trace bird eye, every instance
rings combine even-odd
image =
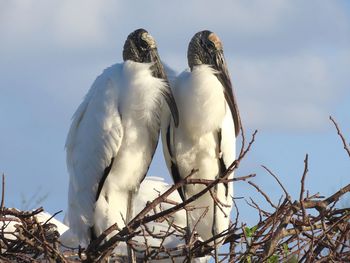
[[[214,49],[216,48],[214,43],[212,41],[208,41],[207,46],[209,47],[207,48]]]
[[[147,41],[141,38],[139,43],[141,48],[146,49],[150,46],[149,45]]]
[[[207,39],[207,45],[210,50],[222,50],[222,44],[219,38],[215,33],[211,33],[211,35],[210,33]]]
[[[137,46],[142,49],[144,50],[148,48],[148,46],[149,46],[146,38],[146,34],[144,33],[142,33],[137,39]]]
[[[203,46],[208,50],[206,51],[214,51],[216,49],[215,45],[212,41],[208,40],[207,42],[206,40]]]
[[[145,33],[141,35],[140,40],[141,38],[141,43],[140,43],[143,48],[148,48],[146,49],[152,48],[150,49],[155,48],[156,48],[156,43],[153,37],[148,33]]]

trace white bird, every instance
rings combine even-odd
[[[142,231],[132,239],[139,251],[144,251],[148,248],[155,248],[162,246],[168,249],[168,253],[173,257],[174,262],[167,253],[161,253],[157,256],[163,257],[163,259],[157,260],[150,260],[149,262],[159,263],[184,262],[184,257],[178,254],[183,252],[183,247],[186,245],[182,237],[183,233],[178,231],[174,227],[169,230],[176,232],[171,235],[167,236],[169,229],[169,223],[177,227],[183,229],[186,227],[186,215],[184,210],[180,210],[168,216],[169,222],[165,220],[163,221],[158,220],[147,223],[147,228],[153,231],[154,236],[148,235],[143,235]],[[152,201],[169,189],[172,185],[165,183],[163,178],[147,176],[140,186],[139,191],[135,194],[133,202],[135,214],[137,214]],[[52,226],[52,230],[57,231],[60,235],[59,240],[63,246],[59,247],[60,251],[63,252],[70,248],[78,248],[80,243],[76,235],[69,227],[53,217],[52,215],[46,212],[41,212],[34,216],[38,222],[42,224],[47,223],[53,224],[57,227]],[[15,224],[21,224],[20,220],[13,216],[9,216],[0,219],[0,227],[5,239],[17,240],[17,236]],[[176,204],[183,202],[176,190],[168,196],[166,201],[156,206],[154,210],[150,211],[149,216],[172,207]],[[113,252],[117,255],[122,256],[127,256],[127,249],[124,243],[120,243]],[[192,262],[207,262],[210,257],[195,258]],[[137,253],[138,259],[142,259],[144,252]],[[166,236],[163,241],[162,236]]]
[[[162,123],[162,139],[163,149],[168,168],[175,182],[189,175],[194,168],[199,170],[193,175],[191,179],[205,179],[212,180],[222,177],[225,171],[235,159],[235,141],[240,129],[240,119],[237,105],[223,53],[222,43],[215,33],[206,30],[196,33],[188,45],[188,62],[190,69],[186,70],[178,76],[173,92],[179,111],[179,123],[178,128],[170,118]],[[192,232],[194,227],[202,239],[206,240],[217,234],[221,233],[229,227],[230,213],[232,207],[233,183],[219,183],[214,190],[219,201],[215,204],[214,200],[208,192],[191,204],[196,208],[189,213],[189,227]],[[201,184],[191,184],[180,189],[180,195],[184,200],[196,194],[206,187]],[[228,178],[234,178],[232,173]],[[217,244],[223,241],[218,239]],[[220,210],[217,205],[221,206]]]
[[[0,230],[2,235],[3,233],[4,238],[12,240],[14,240],[18,239],[16,231],[16,225],[21,225],[22,223],[20,219],[14,215],[6,215],[1,218],[0,219]],[[35,219],[40,223],[51,223],[55,225],[55,229],[54,227],[53,230],[57,231],[60,235],[67,231],[68,227],[64,224],[56,219],[50,214],[44,211],[34,215]],[[16,210],[19,212],[21,212],[20,210],[13,208],[11,209]]]
[[[84,246],[110,226],[116,222],[120,229],[132,218],[132,208],[133,198],[147,172],[158,142],[160,126],[160,118],[166,102],[174,118],[175,126],[178,122],[178,114],[175,102],[168,84],[167,78],[160,60],[154,38],[145,29],[138,29],[130,34],[125,43],[123,53],[123,63],[116,64],[106,69],[95,81],[83,101],[75,112],[66,143],[67,159],[67,165],[70,176],[67,219],[70,229],[76,234],[81,245]]]
[[[181,233],[177,232],[164,239],[158,237],[165,235],[169,229],[169,222],[165,221],[159,222],[160,221],[147,223],[147,228],[153,230],[154,235],[159,238],[153,237],[149,235],[141,233],[132,239],[139,251],[146,251],[146,246],[154,248],[161,245],[168,249],[170,254],[174,257],[175,262],[184,262],[184,257],[177,257],[178,252],[183,252],[183,248],[185,245],[183,238],[181,237]],[[163,178],[147,176],[141,184],[139,189],[133,200],[135,214],[139,213],[148,203],[152,201],[169,189],[171,187],[169,184],[165,183]],[[167,198],[167,202],[163,202],[148,214],[150,215],[168,209],[174,206],[174,204],[183,202],[178,193],[179,192],[173,191]],[[70,247],[78,247],[79,243],[76,237],[69,228],[67,231],[59,231],[61,235],[60,240],[63,245]],[[186,226],[186,215],[184,210],[180,210],[175,213],[171,214],[171,224],[178,226],[176,227],[185,228]],[[127,250],[125,244],[121,243],[112,251],[119,256],[123,256],[127,255]],[[162,263],[173,262],[168,255],[164,253],[158,256],[160,256],[168,259],[152,260],[150,262]],[[210,257],[203,257],[201,258],[197,258],[192,262],[206,262]],[[138,258],[142,258],[143,253],[138,253]],[[172,227],[171,231],[176,231]],[[56,224],[56,222],[51,222]]]

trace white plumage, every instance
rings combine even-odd
[[[199,169],[199,172],[194,174],[191,178],[196,179],[205,179],[214,180],[220,173],[220,168],[219,159],[221,154],[227,167],[235,160],[235,147],[234,126],[231,113],[224,98],[222,90],[222,85],[214,75],[212,69],[206,65],[194,67],[193,73],[186,71],[181,74],[173,93],[179,109],[180,122],[177,129],[170,125],[171,149],[174,153],[179,172],[182,178],[190,174],[193,169]],[[214,202],[209,192],[204,195],[190,204],[197,208],[190,213],[194,225],[208,208],[207,214],[197,226],[196,230],[204,240],[209,239],[212,235],[211,231],[213,219],[212,219]],[[228,228],[232,203],[233,189],[232,182],[228,186],[228,196],[225,195],[225,185],[219,184],[217,189],[219,200],[227,206],[223,206],[226,216],[218,208],[217,219],[217,228],[219,233]],[[187,185],[185,191],[185,195],[187,198],[199,192],[206,186],[203,185]],[[220,153],[217,131],[221,129],[222,133],[222,148]],[[167,148],[166,136],[163,135],[163,145]],[[170,169],[171,163],[167,162]],[[233,178],[232,173],[229,178]],[[166,134],[165,129],[163,134]]]
[[[164,154],[169,169],[175,181],[185,177],[194,169],[200,170],[193,175],[191,179],[206,179],[213,180],[222,176],[226,169],[235,159],[235,124],[240,122],[233,118],[239,118],[237,108],[232,112],[229,104],[236,106],[234,98],[230,98],[228,103],[227,96],[231,89],[227,74],[226,66],[223,61],[218,65],[214,63],[218,55],[214,51],[212,56],[202,45],[204,41],[210,41],[214,50],[221,50],[221,45],[209,40],[214,38],[210,31],[203,31],[195,35],[194,40],[201,44],[194,48],[192,39],[189,49],[189,63],[192,70],[186,70],[180,74],[173,89],[174,97],[179,109],[179,125],[177,129],[169,118],[162,123],[162,138]],[[214,214],[214,201],[209,192],[191,203],[196,209],[189,213],[191,225],[205,241],[209,238],[226,230],[229,226],[233,194],[233,183],[226,184],[220,183],[216,188],[217,195],[221,208],[216,207],[216,211]],[[201,191],[206,186],[199,184],[187,185],[181,190],[184,200]],[[209,56],[208,61],[203,61],[205,56]],[[221,73],[225,81],[220,81]],[[233,178],[233,173],[231,173],[229,179]],[[197,60],[191,60],[194,56]],[[217,35],[214,40],[218,41]],[[202,32],[207,32],[205,36]]]
[[[139,213],[148,203],[152,201],[171,187],[169,184],[165,183],[163,179],[158,177],[146,177],[144,181],[141,184],[139,190],[134,199],[134,204],[135,214]],[[184,262],[184,257],[176,257],[179,252],[183,252],[180,247],[185,245],[184,239],[180,236],[174,235],[167,236],[164,240],[147,235],[143,236],[142,233],[133,239],[136,245],[141,251],[146,249],[146,242],[149,247],[159,247],[161,243],[165,247],[169,249],[176,262],[180,263]],[[65,247],[76,248],[80,245],[80,243],[74,231],[58,220],[52,217],[52,215],[46,212],[42,212],[34,216],[40,224],[49,223],[56,225],[57,232],[61,235],[59,239],[62,245],[59,249],[64,252],[67,248]],[[15,224],[21,224],[19,220],[15,222],[16,217],[9,216],[1,219],[0,224],[5,238],[14,240],[17,239],[18,232],[16,232]],[[148,228],[154,231],[154,234],[163,235],[167,232],[169,225],[167,221],[160,222],[151,222],[147,224]],[[184,228],[186,225],[186,217],[184,209],[177,212],[171,215],[172,223],[180,228]],[[127,250],[124,243],[120,243],[113,252],[119,255],[127,255]],[[177,203],[183,202],[176,191],[167,197],[167,200]],[[156,207],[157,212],[171,208],[174,204],[164,203],[164,202]],[[167,263],[174,262],[169,258],[161,260],[152,260],[149,262],[160,263]],[[195,258],[192,262],[207,262],[209,257]],[[165,257],[169,257],[169,255],[164,253],[159,256]],[[142,258],[143,253],[138,253],[138,258]],[[150,211],[150,215],[154,214],[154,211]]]
[[[100,233],[114,223],[123,228],[124,224],[121,214],[125,216],[127,203],[121,200],[127,200],[128,191],[137,189],[139,183],[145,175],[152,158],[158,139],[159,123],[154,122],[156,110],[152,107],[160,107],[162,103],[160,99],[160,91],[165,88],[165,82],[151,75],[150,64],[146,64],[127,61],[124,63],[115,65],[105,70],[97,79],[75,114],[66,144],[67,152],[67,162],[70,175],[68,220],[71,228],[76,229],[80,239],[86,242],[89,238],[89,228],[94,226]],[[96,201],[97,190],[104,171],[111,163],[111,158],[114,158],[113,165],[100,193],[100,198]],[[120,112],[124,113],[121,119]],[[141,98],[138,103],[136,98]]]
[[[135,214],[139,213],[147,204],[148,202],[152,201],[171,187],[161,178],[157,177],[146,177],[144,181],[141,184],[139,190],[134,199],[134,204]],[[174,249],[185,245],[184,239],[176,235],[172,235],[163,240],[158,238],[154,238],[148,235],[143,236],[141,232],[141,234],[132,239],[140,250],[146,250],[146,244],[151,247],[157,247],[162,243],[163,246],[173,251],[172,256],[176,256],[177,252],[174,251]],[[70,247],[78,247],[79,243],[74,233],[70,230],[64,230],[63,232],[59,231],[62,235],[59,239],[63,244]],[[161,222],[151,222],[147,224],[148,228],[153,230],[155,235],[156,234],[164,235],[170,226],[166,220]],[[172,214],[172,223],[179,227],[184,228],[186,225],[186,217],[184,209]],[[124,243],[120,243],[113,252],[119,255],[127,255],[126,247]],[[176,191],[169,195],[167,199],[177,203],[183,202],[182,201],[179,195]],[[167,203],[163,203],[155,208],[157,212],[168,209],[174,205]],[[193,262],[207,262],[209,257],[204,257],[193,260]],[[154,260],[150,261],[159,263],[166,262],[172,262],[171,258],[162,260]],[[184,257],[175,257],[175,262],[184,262]],[[165,254],[160,256],[169,257]],[[140,257],[141,253],[137,256]],[[153,212],[149,213],[153,215]]]
[[[82,245],[87,245],[92,237],[100,235],[104,230],[116,222],[120,229],[125,225],[125,221],[130,220],[128,206],[132,201],[130,197],[138,190],[139,185],[145,176],[157,145],[160,126],[160,117],[165,100],[173,111],[176,106],[172,105],[173,99],[167,83],[165,74],[157,53],[155,42],[146,30],[140,29],[130,34],[124,47],[124,63],[114,65],[106,69],[96,80],[83,101],[74,115],[73,120],[66,143],[68,171],[70,175],[68,208],[67,217],[70,228],[78,237]],[[138,63],[150,60],[153,63]]]

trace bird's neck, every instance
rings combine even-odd
[[[154,126],[155,129],[159,129],[160,114],[163,103],[162,98],[161,91],[166,88],[165,84],[162,80],[152,76],[151,68],[151,64],[145,63],[139,63],[131,61],[125,61],[123,68],[123,73],[125,77],[123,100],[121,103],[124,114],[123,118],[129,118],[145,124],[145,125]]]
[[[188,73],[188,78],[181,83],[180,91],[182,99],[177,103],[180,111],[180,121],[186,128],[186,129],[199,136],[206,133],[216,130],[221,124],[226,112],[226,102],[224,97],[222,85],[215,75],[215,71],[208,65],[202,65],[198,66],[195,66],[192,71]]]

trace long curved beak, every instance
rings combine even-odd
[[[150,51],[149,55],[151,56],[149,60],[153,62],[152,70],[154,77],[156,77],[162,79],[166,82],[167,86],[166,90],[163,90],[162,94],[169,108],[172,115],[174,121],[175,127],[178,127],[179,123],[179,115],[177,106],[175,100],[171,91],[170,85],[166,74],[163,66],[161,62],[156,48],[155,48]]]
[[[233,92],[232,85],[228,71],[227,67],[222,50],[218,50],[212,57],[215,70],[217,70],[217,77],[223,86],[224,90],[224,95],[226,100],[228,104],[234,121],[235,128],[235,132],[236,138],[239,134],[241,126],[241,122],[238,108],[237,104],[236,99]]]

